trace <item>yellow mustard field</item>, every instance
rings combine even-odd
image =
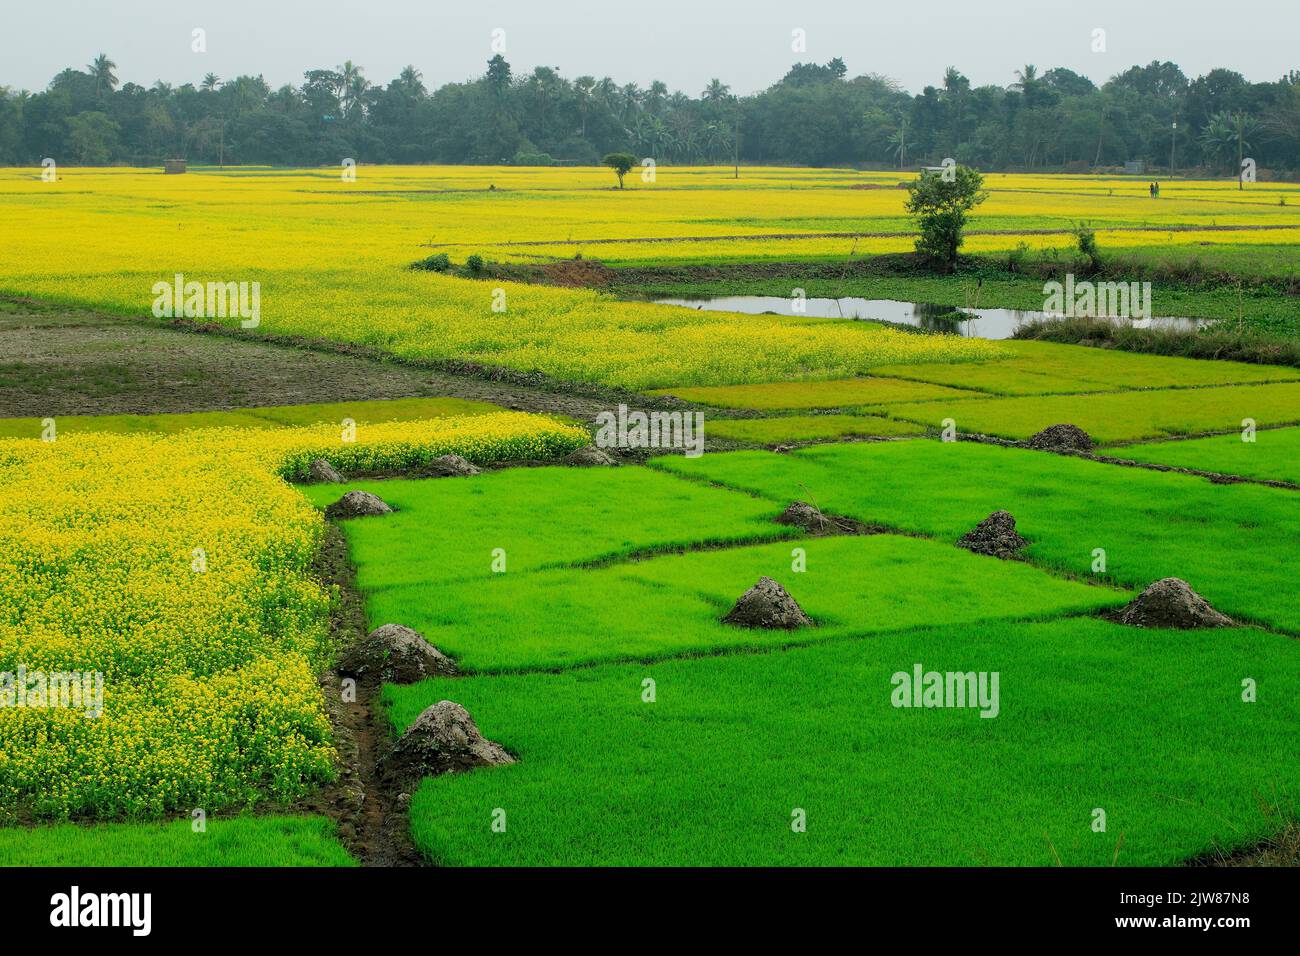
[[[0,707],[0,817],[19,820],[70,816],[135,817],[248,804],[262,798],[291,799],[332,773],[333,751],[316,675],[329,663],[328,594],[310,575],[324,529],[322,516],[284,479],[303,476],[311,459],[326,456],[346,473],[415,466],[452,452],[477,462],[554,458],[588,442],[583,430],[535,415],[504,413],[358,426],[355,437],[335,426],[270,429],[206,429],[165,436],[86,434],[44,440],[0,440],[0,579],[0,673],[40,678],[26,694]],[[64,706],[43,706],[49,699],[58,686]],[[17,680],[2,689],[17,696]]]
[[[406,270],[407,264],[439,251],[460,262],[473,253],[500,261],[546,262],[580,255],[625,262],[841,257],[910,250],[913,236],[898,183],[910,173],[743,168],[737,180],[729,168],[660,168],[649,183],[635,169],[621,191],[608,170],[597,168],[361,167],[350,183],[337,170],[199,169],[177,177],[152,170],[62,168],[55,182],[42,182],[38,170],[0,170],[0,211],[8,231],[24,242],[0,244],[0,293],[54,299],[150,318],[157,282],[185,281],[260,284],[259,331],[363,344],[411,359],[471,361],[567,379],[633,388],[750,383],[783,378],[836,378],[886,364],[987,359],[1001,354],[996,343],[908,334],[871,325],[763,316],[739,316],[620,301],[590,291],[472,280]],[[990,199],[973,215],[967,251],[1067,247],[1074,224],[1089,220],[1105,246],[1290,243],[1300,237],[1300,187],[1261,183],[1241,192],[1230,182],[1169,182],[1158,200],[1146,195],[1146,181],[1127,178],[990,175]]]

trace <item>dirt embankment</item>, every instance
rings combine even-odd
[[[333,670],[321,677],[322,695],[331,720],[338,757],[338,779],[305,799],[294,809],[327,815],[336,821],[341,842],[365,866],[421,866],[425,863],[410,837],[407,807],[400,802],[398,792],[381,785],[378,765],[392,743],[385,718],[378,705],[378,681],[357,682],[351,700],[338,673]],[[355,584],[355,571],[348,560],[346,542],[339,527],[327,522],[326,536],[314,571],[324,586],[337,589],[338,598],[331,612],[331,632],[338,648],[353,646],[365,637],[366,625],[363,602]]]

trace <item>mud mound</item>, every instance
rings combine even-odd
[[[814,506],[808,503],[800,501],[794,501],[774,520],[778,523],[801,528],[814,533],[824,532],[832,528],[831,519]]]
[[[390,623],[375,629],[364,639],[344,654],[337,670],[342,675],[365,679],[373,677],[385,683],[408,684],[433,676],[452,676],[459,672],[454,662],[426,641],[421,634],[400,624]]]
[[[1008,559],[1016,556],[1019,550],[1028,544],[1016,531],[1016,519],[1006,510],[1000,510],[991,514],[957,542],[958,546],[979,554],[994,556],[1003,559]]]
[[[1080,428],[1071,424],[1056,424],[1042,430],[1029,439],[1027,443],[1029,447],[1040,450],[1059,451],[1071,450],[1089,451],[1095,444],[1089,435]]]
[[[381,762],[380,773],[387,785],[402,787],[418,783],[423,777],[470,770],[480,767],[515,763],[515,759],[498,744],[483,737],[463,706],[445,699],[425,709],[404,733]]]
[[[326,518],[344,518],[379,515],[391,513],[393,509],[383,500],[369,492],[354,490],[343,495],[339,500],[328,506],[325,510]]]
[[[571,453],[563,459],[561,463],[568,466],[581,467],[609,467],[617,465],[616,460],[606,452],[594,446],[584,446]]]
[[[788,592],[777,582],[763,575],[756,584],[744,593],[733,608],[723,619],[724,623],[750,628],[783,629],[789,630],[813,625],[812,621]]]
[[[1235,622],[1212,607],[1183,580],[1171,577],[1158,580],[1150,585],[1136,598],[1121,610],[1119,620],[1126,625],[1141,627],[1193,628],[1234,626]]]
[[[571,259],[543,265],[543,272],[548,282],[554,285],[568,287],[585,287],[602,288],[610,285],[614,274],[612,270],[598,261],[583,259]]]
[[[480,469],[461,456],[452,454],[435,457],[429,464],[429,470],[433,475],[442,477],[461,476],[471,476],[481,474]]]
[[[800,501],[794,501],[774,520],[781,524],[800,528],[814,535],[841,534],[870,534],[870,529],[860,521],[835,515],[829,515],[822,512],[816,506]]]
[[[310,481],[324,483],[343,483],[344,479],[338,471],[326,460],[321,457],[312,461],[308,468]]]

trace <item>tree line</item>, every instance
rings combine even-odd
[[[336,165],[345,157],[363,163],[594,164],[610,152],[628,152],[660,162],[907,166],[938,164],[945,158],[986,170],[1086,170],[1140,160],[1149,165],[1234,174],[1241,155],[1280,172],[1300,171],[1300,70],[1273,82],[1251,83],[1238,72],[1218,68],[1191,80],[1172,61],[1132,67],[1099,85],[1070,69],[1023,66],[1007,86],[975,86],[951,66],[938,84],[911,95],[890,78],[872,73],[849,78],[843,60],[795,64],[779,82],[754,95],[736,96],[716,78],[694,97],[655,80],[646,87],[585,75],[570,80],[548,66],[518,76],[501,54],[491,58],[482,77],[429,89],[413,65],[385,85],[372,83],[355,63],[307,71],[301,84],[273,88],[260,76],[219,77],[209,73],[198,83],[119,84],[116,63],[102,53],[83,69],[65,68],[39,93],[0,87],[0,164],[34,164],[48,156],[67,164],[151,163],[174,157],[206,164]]]

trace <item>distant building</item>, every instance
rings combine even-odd
[[[164,172],[167,174],[184,174],[187,170],[187,164],[185,159],[168,159],[164,161]]]
[[[1145,162],[1141,160],[1129,160],[1124,163],[1124,173],[1131,175],[1143,175],[1145,172]]]

